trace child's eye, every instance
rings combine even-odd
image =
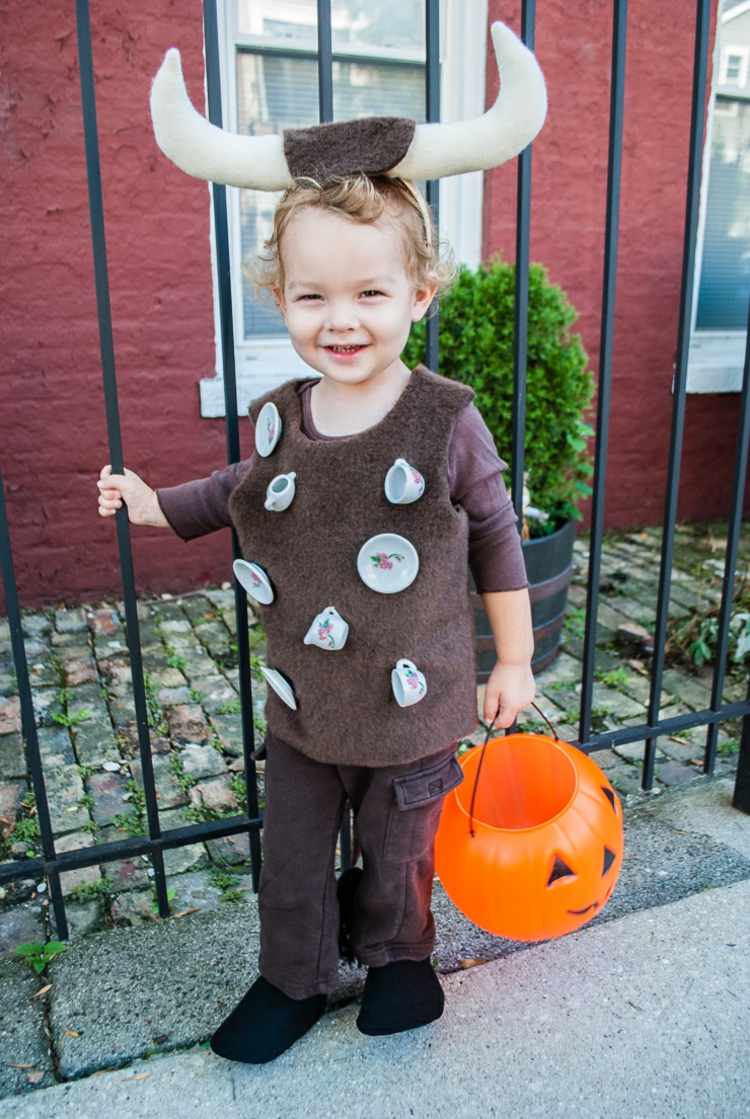
[[[375,295],[373,296],[383,295],[384,293],[376,289],[368,289],[360,293],[367,296]],[[317,294],[305,294],[298,297],[298,301],[321,298],[321,296]]]

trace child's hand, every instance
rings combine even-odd
[[[534,677],[529,662],[517,664],[497,661],[486,683],[484,701],[484,721],[500,728],[509,728],[515,720],[518,712],[532,702],[536,693]]]
[[[127,506],[129,521],[134,524],[169,527],[169,523],[166,519],[159,505],[155,491],[150,487],[135,473],[126,467],[124,474],[111,474],[111,464],[107,464],[102,468],[97,485],[99,489],[98,511],[101,516],[114,516],[124,501]]]

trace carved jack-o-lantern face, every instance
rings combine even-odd
[[[571,856],[554,852],[553,863],[547,882],[548,889],[558,883],[557,890],[562,891],[564,883],[571,893],[578,893],[580,889],[590,888],[594,896],[591,902],[575,908],[567,907],[566,912],[575,917],[592,917],[608,900],[619,872],[618,855],[607,845],[606,836],[602,843],[601,862],[598,868],[598,882],[596,865],[590,867],[586,858],[587,849],[582,856],[578,851]],[[600,787],[616,817],[620,809],[619,802],[613,789],[609,784]]]
[[[490,741],[482,767],[472,808],[470,812],[480,751],[471,751],[459,759],[467,777],[446,799],[435,844],[436,871],[450,898],[471,920],[488,931],[517,940],[534,941],[563,935],[582,926],[604,908],[620,873],[623,849],[622,807],[607,777],[589,756],[563,742],[542,735],[520,734]]]

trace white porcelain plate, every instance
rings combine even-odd
[[[419,558],[416,550],[410,541],[403,536],[393,533],[382,533],[369,538],[361,548],[357,557],[357,568],[359,576],[366,585],[376,592],[389,594],[401,591],[410,585],[415,578],[419,569]]]
[[[267,401],[260,410],[255,428],[255,444],[258,454],[263,457],[269,456],[277,444],[281,435],[282,423],[278,409],[273,402]]]
[[[278,670],[260,665],[261,671],[268,683],[287,706],[294,710],[298,709],[291,684],[287,680]]]
[[[268,604],[274,601],[274,592],[263,568],[258,564],[240,559],[236,559],[233,563],[233,572],[238,582],[253,599],[262,604]]]

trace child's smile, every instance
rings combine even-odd
[[[333,358],[343,361],[353,361],[359,353],[364,349],[366,344],[354,345],[337,345],[325,347]]]

